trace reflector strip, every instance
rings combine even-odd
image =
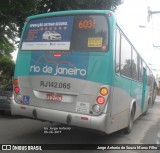
[[[20,109],[24,109],[23,110],[27,108],[24,106],[20,106]]]
[[[88,120],[88,117],[81,117],[82,120]]]

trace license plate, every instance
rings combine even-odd
[[[62,95],[54,94],[49,94],[51,93],[47,94],[46,95],[46,99],[49,100],[57,102],[61,102],[62,100]]]
[[[7,96],[0,96],[0,99],[7,99]]]

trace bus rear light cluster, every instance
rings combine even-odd
[[[99,91],[100,95],[98,96],[96,100],[98,104],[102,105],[103,104],[105,103],[106,98],[105,98],[108,94],[108,89],[106,87],[102,87]]]
[[[20,103],[22,102],[22,98],[20,94],[19,81],[18,79],[14,79],[13,83],[14,85],[14,91],[16,99],[17,102]]]
[[[19,83],[18,79],[14,79],[13,83],[14,85],[14,91],[17,95],[20,91],[19,87]]]
[[[20,91],[19,86],[18,87],[19,83],[18,79],[14,79],[13,81],[14,87],[14,91],[17,95]]]
[[[96,99],[96,103],[98,104],[93,105],[92,110],[94,111],[92,112],[99,113],[101,110],[101,108],[103,104],[105,104],[109,91],[108,88],[104,87],[101,87],[99,91],[98,95]]]

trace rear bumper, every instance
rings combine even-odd
[[[107,114],[102,114],[98,116],[92,116],[80,114],[68,112],[56,110],[54,110],[43,108],[35,107],[26,105],[22,105],[18,104],[13,100],[11,104],[11,114],[14,115],[20,115],[24,116],[29,117],[40,120],[51,121],[59,123],[67,124],[92,129],[100,131],[107,133],[107,122],[109,115]]]

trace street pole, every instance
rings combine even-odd
[[[160,11],[151,11],[150,7],[148,7],[148,14],[147,21],[149,22],[152,15],[155,14],[159,14],[160,12]]]
[[[156,14],[160,14],[160,11],[151,11],[150,7],[148,7],[148,13],[147,20],[149,23],[151,16],[152,18],[152,15]],[[153,44],[153,47],[158,48],[160,48],[159,44],[158,46]]]

